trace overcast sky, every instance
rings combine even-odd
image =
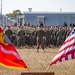
[[[28,11],[28,8],[32,8],[32,11],[36,11],[40,12],[44,11],[45,12],[59,12],[61,8],[63,10],[61,11],[68,12],[75,12],[75,0],[2,0],[2,13],[4,14],[8,13],[12,13],[14,9],[15,10],[18,9],[22,11],[20,12]],[[1,3],[0,5],[0,10],[1,8]],[[1,0],[0,0],[0,4],[1,2]]]

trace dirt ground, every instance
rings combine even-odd
[[[46,69],[49,64],[53,58],[56,54],[56,53],[59,49],[60,48],[56,48],[52,47],[53,48],[46,48],[44,53],[42,49],[41,48],[37,54],[37,52],[36,48],[21,48],[23,49],[16,48],[16,49],[22,58],[25,63],[28,67],[31,73],[32,72],[45,72]],[[74,59],[72,60],[66,61],[56,64],[55,64],[51,66],[50,67],[47,71],[48,72],[54,72],[55,74],[56,75],[75,75],[75,60]],[[0,66],[0,75],[21,75],[22,72],[27,72],[29,71],[21,70],[11,69]]]

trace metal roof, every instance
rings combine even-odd
[[[75,14],[75,12],[24,12],[24,14]]]

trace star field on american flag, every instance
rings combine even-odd
[[[75,27],[70,34],[70,35],[75,33]]]

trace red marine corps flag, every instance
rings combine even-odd
[[[50,66],[54,64],[56,64],[60,62],[62,62],[68,60],[75,59],[75,27],[70,34],[66,39],[60,48],[56,55],[53,59],[49,65],[46,70],[46,72],[49,67]]]
[[[28,69],[26,65],[23,61],[14,47],[10,42],[9,44],[9,40],[7,36],[5,35],[4,34],[4,33],[1,27],[0,28],[0,65],[4,66],[8,68],[12,68],[21,69],[29,70]]]

